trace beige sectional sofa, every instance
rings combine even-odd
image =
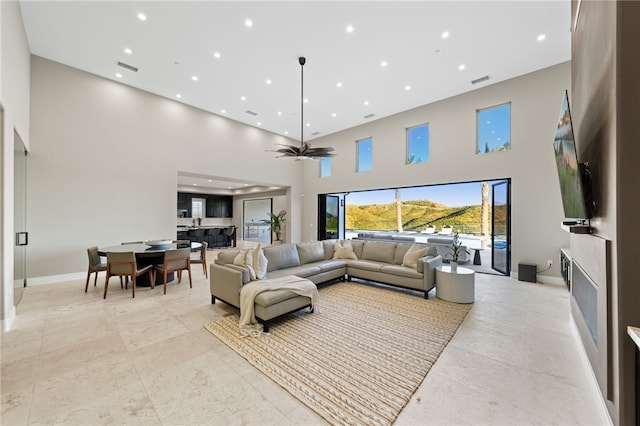
[[[294,275],[308,279],[317,284],[338,279],[360,278],[424,292],[424,297],[428,299],[428,292],[435,287],[435,269],[442,264],[442,257],[438,256],[435,248],[429,248],[428,244],[415,244],[414,249],[420,248],[427,249],[427,253],[415,261],[415,267],[402,264],[413,243],[408,242],[368,241],[348,240],[352,246],[356,259],[335,258],[335,246],[337,239],[323,241],[276,245],[263,248],[263,252],[268,261],[266,279],[290,275]],[[210,265],[210,290],[212,304],[218,299],[237,307],[240,306],[240,288],[252,279],[247,268],[233,264],[239,250],[224,250],[218,254],[216,261]],[[284,314],[289,306],[278,307],[276,302],[267,306]],[[288,301],[283,293],[282,302]],[[256,317],[259,309],[256,305]],[[270,317],[274,312],[267,312]]]

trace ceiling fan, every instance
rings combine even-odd
[[[304,85],[303,69],[306,62],[306,57],[299,57],[299,63],[301,66],[301,123],[300,146],[296,146],[285,144],[275,144],[284,147],[271,151],[273,152],[277,152],[281,154],[276,158],[291,157],[298,160],[327,158],[335,156],[333,147],[312,147],[307,143],[304,142]]]

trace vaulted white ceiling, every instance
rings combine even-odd
[[[569,60],[570,56],[570,1],[285,1],[45,1],[22,0],[21,5],[29,46],[34,54],[294,139],[300,141],[301,124],[300,67],[297,57],[305,55],[304,83],[304,137],[306,141]],[[136,68],[137,72],[118,66],[118,61]],[[472,81],[486,76],[490,78],[476,85]]]

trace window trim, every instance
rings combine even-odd
[[[411,165],[428,163],[430,154],[429,149],[430,151],[430,122],[426,122],[424,123],[405,128],[405,165]],[[427,126],[428,130],[427,131],[428,136],[427,145],[427,159],[428,160],[414,163],[409,161],[409,131],[421,127],[425,127],[423,126]]]

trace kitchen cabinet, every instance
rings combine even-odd
[[[229,218],[233,216],[233,196],[215,195],[208,195],[206,202],[206,217]]]
[[[231,218],[233,215],[233,197],[225,195],[204,194],[181,192],[177,192],[177,203],[178,215],[182,212],[182,216],[188,218],[192,217],[192,198],[200,198],[205,199],[205,218]]]
[[[182,213],[182,217],[192,217],[192,193],[178,192],[177,195],[177,207],[179,215]]]

